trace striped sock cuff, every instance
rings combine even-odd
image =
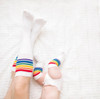
[[[16,64],[18,57],[19,56],[17,56],[14,61],[12,67],[12,71],[15,71],[16,69]]]
[[[35,67],[33,71],[33,76],[35,80],[39,79],[41,76],[42,71],[43,73],[43,68],[39,67]]]
[[[18,58],[18,55],[15,59],[14,63],[13,63],[12,67],[16,67],[16,63]]]
[[[33,60],[32,59],[22,58],[23,59],[18,59],[16,65],[16,72],[22,71],[25,72],[30,72],[30,74],[33,70]]]
[[[62,65],[61,64],[60,60],[56,59],[54,59],[47,64],[54,64],[58,66]]]

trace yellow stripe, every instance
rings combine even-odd
[[[16,60],[13,62],[16,63],[18,61]]]
[[[50,61],[56,63],[57,67],[58,66],[58,62],[57,62],[54,60]]]
[[[16,68],[23,67],[33,68],[33,66],[27,65],[19,65],[17,66],[16,67]]]
[[[41,72],[38,70],[36,71],[33,72],[36,73]]]

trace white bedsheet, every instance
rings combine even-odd
[[[0,99],[3,99],[5,94],[6,94],[8,87],[10,83],[11,70],[11,66],[16,55],[17,55],[18,49],[20,42],[20,34],[22,14],[23,10],[25,9],[32,13],[35,17],[36,18],[41,18],[46,19],[47,23],[43,29],[34,47],[34,52],[36,57],[38,54],[38,60],[43,61],[44,61],[46,64],[48,59],[55,56],[60,53],[64,50],[66,55],[66,58],[64,63],[61,69],[62,69],[63,79],[63,87],[61,93],[61,99],[100,99],[100,0],[0,0]],[[41,92],[41,86],[39,86],[32,78],[30,89],[30,99],[39,99]]]

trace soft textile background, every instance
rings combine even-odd
[[[34,50],[35,56],[39,55],[38,56],[38,60],[43,61],[44,61],[46,64],[48,59],[60,53],[64,50],[66,54],[66,59],[61,69],[63,74],[63,87],[61,93],[61,99],[100,99],[100,0],[0,0],[0,99],[4,99],[3,98],[7,90],[10,83],[11,70],[11,66],[15,57],[17,54],[20,42],[20,38],[21,40],[20,34],[22,15],[23,10],[25,9],[31,12],[35,17],[36,18],[43,18],[48,22],[42,30],[42,32],[37,41],[35,45]],[[41,86],[40,86],[32,79],[31,83],[30,94],[30,99],[39,99],[41,91]]]

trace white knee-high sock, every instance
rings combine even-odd
[[[44,25],[45,25],[46,21],[42,19],[38,19],[34,21],[36,22],[33,23],[32,33],[31,38],[32,44],[33,46],[35,42],[40,33],[41,30]]]
[[[33,18],[29,13],[24,11],[23,16],[23,23],[22,36],[22,40],[18,55],[18,57],[16,65],[16,75],[14,76],[24,76],[31,77],[32,76],[33,66],[33,56],[32,49],[31,34],[31,30],[33,22]]]
[[[23,26],[22,33],[23,31],[22,36],[22,42],[25,42],[23,43],[25,44],[22,43],[21,46],[23,47],[20,48],[21,54],[18,55],[22,57],[25,57],[23,56],[22,55],[23,52],[25,53],[27,53],[23,51],[26,51],[30,50],[28,49],[29,50],[24,50],[28,48],[29,45],[27,46],[23,46],[28,43],[26,40],[27,36],[29,39],[29,35],[31,35],[31,43],[33,47],[36,40],[40,33],[41,28],[45,25],[46,21],[42,19],[38,19],[34,21],[36,22],[33,22],[33,16],[28,12],[24,12],[23,19]],[[16,58],[12,66],[12,71],[15,71],[17,59]],[[31,30],[32,33],[30,33]],[[24,47],[28,47],[26,48]]]

